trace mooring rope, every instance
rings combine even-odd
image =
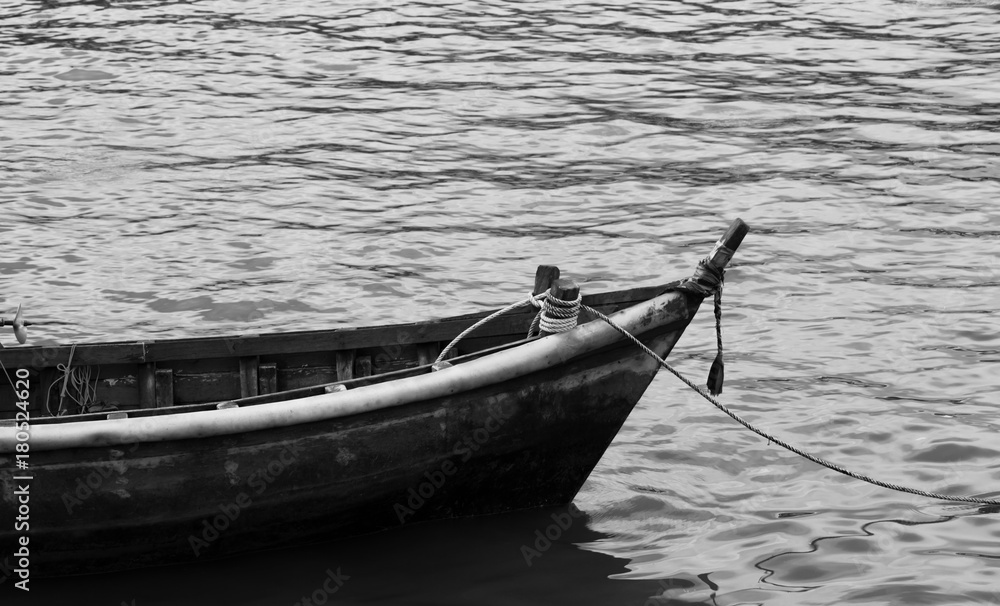
[[[459,341],[481,326],[506,313],[523,306],[532,305],[540,310],[533,320],[526,337],[532,337],[539,330],[553,334],[568,331],[576,326],[580,309],[582,308],[582,296],[578,295],[575,300],[567,301],[551,296],[550,289],[536,295],[532,295],[525,299],[514,303],[478,321],[455,337],[441,352],[433,364],[441,363]]]
[[[499,316],[526,305],[532,305],[541,309],[532,322],[528,337],[532,336],[537,329],[552,333],[563,332],[575,327],[580,309],[590,312],[606,323],[654,359],[664,368],[728,416],[752,432],[812,462],[857,480],[891,490],[931,498],[950,501],[1000,506],[1000,500],[983,498],[942,494],[883,481],[858,473],[809,453],[755,426],[732,411],[711,394],[707,393],[664,360],[627,330],[599,311],[581,303],[582,297],[578,295],[575,301],[566,301],[555,298],[547,291],[514,303],[478,321],[454,338],[442,351],[435,363],[441,362],[455,345],[468,334]],[[721,392],[721,365],[722,349],[721,326],[721,289],[723,282],[723,272],[703,262],[693,277],[680,284],[677,288],[704,297],[714,294],[719,370],[718,385]],[[709,385],[714,381],[710,372]]]
[[[546,291],[543,301],[539,303],[534,298],[530,299],[535,306],[540,306],[540,310],[533,320],[528,332],[528,338],[537,333],[544,332],[552,334],[568,331],[576,326],[583,296],[578,294],[576,300],[568,301],[556,298],[551,295],[550,291]]]
[[[441,352],[437,358],[434,364],[440,363],[454,347],[460,341],[466,336],[481,326],[506,313],[523,306],[530,305],[539,306],[538,300],[548,296],[548,290],[542,293],[528,297],[527,299],[516,302],[478,321],[455,337]]]
[[[884,488],[906,493],[943,500],[990,505],[1000,505],[1000,500],[974,497],[950,495],[932,492],[882,481],[847,469],[839,465],[810,454],[756,427],[733,412],[716,398],[703,390],[683,375],[625,329],[600,312],[587,306],[582,307],[604,321],[640,348],[648,355],[658,361],[660,365],[687,385],[725,414],[751,431],[772,442],[808,460],[849,477]]]

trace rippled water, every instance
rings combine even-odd
[[[403,321],[498,306],[528,291],[536,263],[556,263],[592,291],[684,277],[733,217],[742,216],[753,228],[728,275],[725,303],[728,405],[765,427],[825,457],[896,482],[961,494],[1000,495],[998,430],[1000,240],[1000,3],[992,1],[636,2],[235,2],[0,0],[0,190],[3,312],[23,302],[31,319],[53,323],[33,329],[32,342],[189,335]],[[1000,604],[1000,523],[995,512],[890,492],[831,473],[750,435],[664,374],[652,386],[575,501],[585,515],[527,567],[522,552],[559,512],[536,512],[420,526],[336,544],[248,557],[217,564],[36,584],[37,603],[168,604],[291,604],[321,587],[328,569],[350,576],[329,603],[526,604]],[[701,378],[714,354],[711,316],[705,309],[674,352],[679,368]]]

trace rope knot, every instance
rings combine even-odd
[[[574,300],[568,301],[554,297],[549,289],[545,294],[538,313],[529,328],[528,337],[541,332],[553,334],[569,331],[576,326],[581,307],[582,295],[578,294]],[[540,305],[536,301],[536,306]]]
[[[703,297],[707,297],[721,290],[724,282],[724,270],[711,263],[709,259],[702,259],[696,268],[693,275],[682,282],[677,288]]]

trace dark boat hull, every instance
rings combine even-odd
[[[30,539],[30,569],[33,576],[79,574],[215,558],[244,552],[367,533],[431,519],[481,515],[571,502],[656,374],[660,365],[585,308],[575,328],[539,338],[524,339],[535,310],[523,309],[486,325],[464,339],[448,363],[433,363],[445,345],[484,314],[402,325],[282,334],[20,348],[0,352],[0,358],[19,380],[0,392],[0,501],[2,518],[24,511],[25,526],[0,525],[0,558]],[[719,287],[722,272],[748,227],[737,219],[689,281],[595,295],[582,300],[610,317],[665,358],[707,295]],[[548,265],[541,267],[534,288],[565,304],[576,297],[576,284],[552,281]],[[85,388],[75,397],[66,396],[71,375]],[[17,462],[30,445],[30,464],[18,470]],[[52,392],[58,393],[56,408],[47,405]]]
[[[33,455],[35,508],[32,513],[33,573],[41,575],[87,573],[148,565],[185,562],[298,543],[349,536],[436,518],[480,515],[570,502],[591,471],[656,373],[658,365],[632,345],[623,342],[578,359],[506,382],[450,396],[302,425],[235,434],[213,439],[195,439],[39,452]],[[690,316],[646,334],[643,340],[665,357],[684,329]]]

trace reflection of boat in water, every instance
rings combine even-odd
[[[445,520],[403,526],[393,531],[240,556],[229,559],[95,575],[42,579],[31,589],[38,603],[72,603],[83,594],[94,603],[140,605],[152,603],[214,606],[218,604],[303,604],[306,597],[314,604],[327,603],[474,605],[567,604],[618,604],[634,606],[677,603],[659,596],[685,596],[698,579],[622,579],[629,571],[630,560],[589,548],[613,537],[594,530],[591,518],[582,514],[527,566],[523,548],[536,547],[537,533],[553,535],[553,517],[568,513],[567,506],[511,512],[502,515]],[[684,604],[711,604],[685,599]],[[338,589],[331,577],[343,581]]]
[[[16,394],[3,389],[3,411],[29,410],[30,422],[8,420],[0,429],[0,482],[13,486],[18,443],[30,446],[32,568],[38,574],[82,573],[195,560],[369,532],[419,520],[487,514],[570,502],[656,373],[660,365],[600,320],[582,314],[575,329],[526,339],[534,310],[502,317],[459,343],[455,357],[432,365],[442,346],[487,314],[392,326],[265,335],[4,349],[0,359],[27,387]],[[721,272],[746,232],[746,224],[736,221],[692,280],[583,297],[583,303],[605,313],[665,358],[713,286],[709,274]],[[57,394],[57,410],[67,412],[67,385],[77,385],[76,413],[41,418],[51,392]],[[572,292],[572,285],[554,281],[550,292]],[[9,526],[0,532],[3,541],[17,540]],[[550,289],[543,271],[535,292]],[[13,489],[2,495],[13,506]],[[105,410],[114,398],[116,411]]]

